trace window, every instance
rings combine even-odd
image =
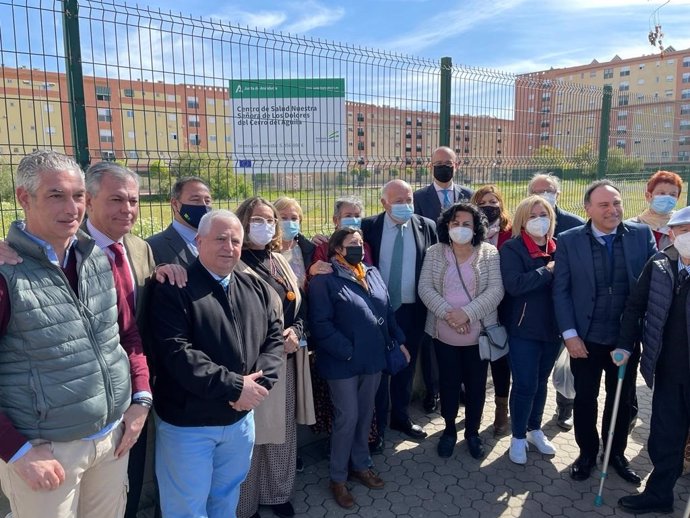
[[[111,110],[106,108],[98,108],[97,111],[98,115],[97,117],[98,121],[103,122],[110,122],[112,121],[112,117]]]
[[[546,101],[550,101],[551,97],[551,94],[549,93],[545,93],[543,94],[542,95],[541,100],[545,102]]]
[[[175,114],[168,114],[168,120],[174,122],[177,120],[177,115]]]
[[[193,96],[191,97],[187,97],[187,108],[190,109],[199,109],[199,105],[198,98]]]
[[[128,138],[130,139],[134,139],[135,137],[135,132],[133,131],[128,131]]]
[[[550,126],[550,122],[548,121],[542,121],[541,123],[541,127],[544,128],[548,128]]]
[[[102,150],[100,153],[102,160],[107,161],[113,161],[117,158],[116,157],[114,152],[110,150]]]
[[[670,90],[665,90],[665,96],[668,97],[673,97],[673,90],[669,89]]]
[[[418,127],[422,126],[422,119],[418,117],[417,119],[416,117],[416,126]]]
[[[138,159],[138,152],[134,150],[131,150],[126,152],[127,158],[132,159]]]
[[[540,139],[541,141],[545,141],[549,140],[549,133],[547,132],[545,132],[540,135]]]
[[[55,127],[45,127],[44,130],[45,133],[50,135],[54,135],[56,132],[56,131]]]
[[[628,66],[624,67],[623,66],[620,70],[619,76],[622,77],[631,75],[630,74],[630,67]]]
[[[690,161],[690,151],[679,151],[678,154],[678,161]]]
[[[682,62],[682,66],[686,68],[690,67],[690,56],[685,56],[687,57],[684,57]]]
[[[417,132],[416,135],[416,139],[420,140],[421,139],[423,138],[423,134],[421,132]]]
[[[215,100],[213,99],[207,99],[207,105],[212,106],[216,105],[215,104]]]
[[[627,82],[621,82],[619,85],[619,91],[629,91],[630,88],[629,83],[629,82],[625,81]]]
[[[214,117],[208,117],[207,119],[207,123],[210,124],[215,124],[216,122],[216,118]]]
[[[175,133],[170,133],[169,136],[170,140],[177,140],[177,134]]]
[[[421,152],[422,150],[422,146],[421,144],[417,144],[416,146],[416,150],[417,152]]]
[[[405,123],[407,126],[411,126],[412,124],[412,118],[408,116],[409,117],[406,117]]]
[[[618,101],[618,105],[621,106],[623,106],[628,105],[629,101],[629,95],[627,94],[623,95],[619,95]]]
[[[111,97],[111,95],[110,88],[106,86],[96,86],[95,90],[96,94],[96,97],[97,101],[110,101]]]
[[[592,78],[596,77],[597,74],[596,71],[591,71],[589,75],[590,78]]]
[[[608,68],[604,70],[604,79],[614,78],[613,77],[613,70],[612,68]]]
[[[363,113],[362,114],[361,112],[357,114],[357,121],[359,122],[363,122],[365,119]]]
[[[167,102],[176,102],[176,96],[172,94],[168,94],[166,97]]]
[[[640,64],[639,67],[640,70],[643,70],[645,68],[645,64]]]
[[[626,120],[628,116],[628,111],[626,110],[622,110],[617,112],[617,119],[620,120]]]
[[[664,125],[663,126],[668,129],[672,128],[672,121],[664,121]]]
[[[131,89],[127,88],[129,89],[124,89],[124,96],[129,98],[133,98],[134,97],[134,93],[133,89]]]
[[[619,134],[623,134],[627,132],[627,126],[625,125],[618,125],[617,128],[617,133]]]
[[[682,83],[690,83],[690,73],[683,73],[682,76]]]
[[[134,111],[130,110],[127,110],[126,113],[126,117],[129,118],[133,118],[134,116]]]
[[[616,147],[620,149],[624,149],[626,147],[626,143],[625,139],[618,139],[616,142]]]
[[[640,85],[644,85],[645,83],[645,79],[638,79],[637,84]]]
[[[681,136],[679,139],[679,145],[683,146],[686,145],[690,145],[690,136]]]
[[[364,150],[365,147],[364,142],[360,141],[358,142],[357,143],[357,149],[360,150]]]
[[[686,114],[690,114],[690,104],[682,104],[680,107],[680,114],[682,115]]]
[[[188,126],[191,128],[196,128],[200,127],[199,117],[197,116],[189,116],[188,119]]]
[[[690,89],[683,89],[681,92],[681,99],[690,99]]]
[[[666,82],[673,82],[674,80],[674,76],[672,75],[667,75],[666,78]]]
[[[680,129],[683,130],[690,130],[690,120],[681,120],[680,123]]]
[[[190,145],[197,146],[199,146],[201,142],[201,141],[198,134],[189,134],[189,141]]]
[[[114,142],[112,130],[102,129],[100,131],[99,129],[100,142],[105,143],[110,143]]]
[[[360,127],[358,127],[357,132],[357,136],[364,136],[364,129]]]
[[[217,142],[217,136],[215,135],[209,135],[209,142]]]
[[[51,113],[54,112],[54,107],[52,104],[48,103],[46,103],[43,108],[45,112]],[[10,105],[13,106],[13,104]]]

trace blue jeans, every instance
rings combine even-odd
[[[227,426],[179,427],[165,422],[156,416],[155,468],[159,486],[162,513],[165,518],[235,518],[239,498],[240,486],[249,471],[255,435],[253,411],[239,421]]]
[[[509,359],[513,380],[510,396],[510,409],[513,437],[520,439],[525,439],[527,430],[540,430],[547,393],[548,379],[556,360],[560,346],[560,341],[548,342],[510,337],[510,344]]]

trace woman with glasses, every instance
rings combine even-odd
[[[274,514],[280,517],[294,517],[294,509],[289,500],[293,494],[296,472],[296,380],[298,376],[295,370],[305,363],[295,360],[305,336],[305,311],[298,281],[289,264],[281,254],[282,231],[278,213],[272,203],[256,195],[246,200],[238,207],[236,214],[242,223],[245,233],[241,259],[252,272],[272,286],[277,295],[277,303],[282,303],[284,321],[285,357],[285,367],[279,376],[279,381],[266,399],[255,411],[256,437],[250,470],[242,486],[238,508],[238,517],[247,518],[258,515],[258,505],[270,506]]]

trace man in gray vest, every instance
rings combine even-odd
[[[128,452],[137,437],[123,438],[123,416],[131,404],[130,368],[126,352],[119,344],[116,291],[109,261],[92,239],[79,230],[86,206],[86,193],[83,173],[72,159],[52,151],[39,151],[26,156],[19,164],[15,178],[17,198],[27,218],[12,224],[6,240],[24,260],[18,265],[0,265],[0,483],[10,502],[14,518],[96,516],[121,517],[125,510]]]

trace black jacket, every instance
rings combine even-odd
[[[417,190],[413,194],[414,210],[416,214],[430,219],[436,223],[442,211],[441,203],[433,183]],[[454,183],[454,190],[452,198],[454,203],[463,202],[468,202],[473,194],[472,190]]]
[[[228,403],[239,399],[243,386],[243,376],[262,370],[264,375],[258,382],[269,390],[276,381],[283,357],[282,316],[272,288],[256,276],[236,271],[232,274],[227,295],[223,288],[197,259],[188,269],[188,281],[183,289],[166,283],[156,284],[153,291],[151,318],[152,322],[157,377],[154,386],[155,409],[162,420],[177,426],[225,426],[240,420],[247,412],[234,411]]]
[[[509,335],[524,339],[551,342],[557,341],[559,335],[556,322],[551,293],[553,274],[545,266],[549,260],[545,258],[532,258],[521,236],[506,241],[500,251],[501,273],[505,291],[505,296],[499,308],[499,320],[507,328]]]

